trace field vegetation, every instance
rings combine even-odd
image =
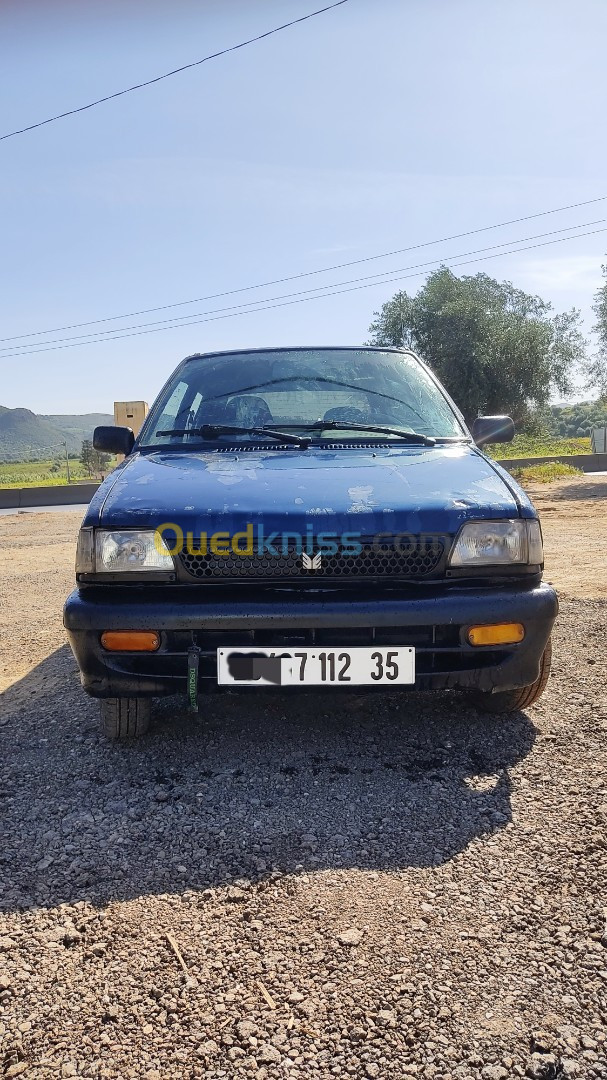
[[[67,484],[66,465],[65,460],[59,461],[48,460],[36,462],[30,461],[26,462],[0,463],[0,488],[16,488],[38,486],[59,486]],[[69,464],[71,480],[80,480],[89,479],[86,471],[82,464],[76,459],[71,459]]]

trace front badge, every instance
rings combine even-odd
[[[304,552],[302,555],[302,566],[304,570],[315,571],[321,569],[322,561],[322,555],[320,551],[316,555],[310,556]]]

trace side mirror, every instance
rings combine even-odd
[[[488,443],[510,442],[514,438],[515,428],[513,420],[508,416],[496,415],[498,416],[483,416],[475,418],[471,430],[474,441],[480,447]]]
[[[130,428],[118,426],[99,426],[94,429],[93,438],[93,445],[94,449],[102,452],[113,454],[121,454],[127,456],[132,450],[135,440],[133,432]]]

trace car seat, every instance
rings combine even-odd
[[[352,422],[361,423],[368,422],[368,418],[361,409],[351,406],[342,406],[329,409],[324,415],[323,420],[328,421]]]
[[[269,406],[263,397],[255,395],[239,395],[230,399],[226,407],[225,422],[229,424],[241,424],[245,426],[263,426],[272,422],[273,418]]]

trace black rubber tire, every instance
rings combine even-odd
[[[551,640],[549,639],[541,659],[539,675],[536,681],[531,685],[517,689],[493,693],[477,691],[473,695],[473,702],[478,711],[496,714],[502,714],[514,712],[526,709],[539,699],[547,684],[551,669],[552,647]]]
[[[115,698],[101,699],[100,703],[101,717],[103,730],[106,737],[112,740],[124,740],[137,738],[145,734],[149,728],[151,717],[151,700],[147,698]]]

